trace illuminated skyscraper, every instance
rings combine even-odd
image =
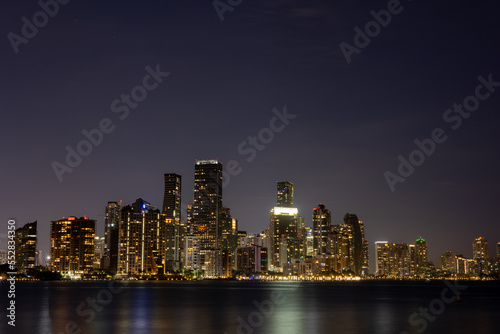
[[[165,266],[166,244],[166,239],[167,225],[173,225],[173,220],[168,218],[153,206],[139,198],[132,206],[128,205],[121,209],[120,215],[119,232],[119,245],[117,273],[121,276],[137,275],[139,274],[152,275],[163,274]]]
[[[401,278],[412,274],[411,261],[411,245],[403,243],[397,244],[393,243],[381,242],[380,241],[375,243],[376,255],[376,276],[391,277],[397,277]]]
[[[478,237],[480,238],[475,239],[473,243],[473,260],[480,260],[489,259],[488,241],[482,237]]]
[[[77,218],[73,216],[67,218],[51,222],[51,266],[52,270],[59,272],[64,275],[77,276],[89,272],[93,270],[95,251],[94,242],[96,227],[96,221],[85,217]]]
[[[200,254],[201,248],[201,238],[196,236],[187,236],[183,238],[182,257],[182,261],[183,269],[188,270],[201,270],[202,266],[201,258]]]
[[[426,240],[421,237],[416,240],[415,244],[414,265],[414,269],[416,274],[421,274],[426,271],[428,259],[427,258],[427,244]]]
[[[455,254],[450,251],[447,251],[441,255],[440,258],[440,264],[441,270],[445,271],[451,274],[456,274],[457,272],[457,258],[461,256],[459,254]]]
[[[325,208],[324,204],[320,204],[315,208],[313,210],[312,219],[313,223],[313,227],[314,245],[313,246],[315,255],[323,255],[330,254],[331,252],[330,238],[331,234],[331,212]]]
[[[222,213],[222,164],[217,160],[197,160],[195,166],[194,191],[193,214],[192,218],[194,230],[194,235],[201,237],[201,249],[203,250],[219,248],[219,242],[221,237],[220,220]]]
[[[182,179],[180,175],[173,173],[168,174],[164,174],[164,183],[165,187],[163,205],[162,212],[169,218],[173,218],[175,221],[180,222],[181,216],[181,181]]]
[[[293,207],[293,196],[294,192],[293,183],[286,181],[277,183],[277,206],[270,210],[270,230],[272,237],[272,247],[270,251],[271,257],[270,265],[281,268],[293,259],[297,260],[304,259],[305,251],[306,233],[303,218],[298,215],[298,209]]]
[[[24,271],[30,268],[34,268],[36,261],[37,239],[37,221],[27,224],[20,228],[16,229],[15,238],[15,255],[16,269],[19,271]]]
[[[164,184],[165,188],[162,212],[169,221],[166,232],[166,254],[165,263],[167,272],[179,269],[181,257],[180,253],[182,236],[183,236],[181,225],[181,176],[174,173],[164,174]]]
[[[283,181],[281,182],[277,182],[277,206],[280,207],[293,207],[294,205],[294,184],[291,182],[287,181]]]
[[[222,212],[220,223],[221,234],[220,249],[223,251],[230,251],[234,255],[235,250],[238,245],[238,221],[232,217],[229,208],[223,207]]]
[[[350,261],[350,269],[357,275],[363,275],[368,273],[363,273],[363,266],[367,260],[365,262],[365,257],[367,254],[365,246],[364,227],[361,222],[355,214],[346,213],[344,217],[344,222],[347,227],[349,227],[352,237],[350,247],[350,255],[349,253]]]
[[[120,218],[121,202],[108,202],[105,211],[104,223],[105,227],[104,246],[104,254],[101,266],[105,269],[109,269],[112,273],[116,273],[117,268],[118,250],[118,229]]]

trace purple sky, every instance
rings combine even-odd
[[[163,173],[177,172],[183,176],[183,204],[192,202],[194,160],[218,158],[221,162],[238,161],[243,169],[224,189],[223,203],[240,222],[240,229],[255,233],[267,227],[269,211],[274,205],[276,181],[287,180],[295,183],[295,204],[310,227],[313,207],[322,202],[332,212],[333,223],[340,223],[345,212],[355,213],[364,222],[373,260],[374,241],[412,242],[421,235],[429,242],[430,259],[438,264],[439,255],[448,250],[472,256],[472,240],[480,235],[489,240],[491,257],[495,255],[494,246],[500,239],[500,225],[495,214],[499,195],[499,125],[500,87],[480,88],[482,96],[490,92],[455,130],[458,120],[443,120],[446,110],[475,94],[479,75],[500,82],[499,6],[497,1],[402,1],[390,22],[347,62],[339,46],[342,41],[354,46],[355,29],[375,19],[369,12],[388,9],[388,1],[243,1],[220,19],[211,1],[72,1],[59,7],[59,11],[15,52],[8,33],[22,35],[23,16],[33,23],[33,15],[41,10],[36,1],[9,1],[0,14],[3,34],[0,108],[2,112],[1,216],[0,248],[6,248],[7,219],[16,218],[18,227],[38,219],[40,248],[49,251],[49,221],[72,215],[98,219],[98,233],[103,235],[103,213],[107,201],[121,200],[129,204],[139,197],[161,207],[163,192]],[[383,174],[387,171],[397,173],[400,154],[407,159],[417,147],[413,141],[428,139],[435,128],[441,128],[447,139],[392,192]],[[51,164],[55,161],[65,165],[66,145],[74,149],[85,137],[81,131],[97,128],[104,118],[113,131],[103,135],[102,142],[59,182]],[[282,111],[285,105],[288,113],[296,116],[249,162],[237,149],[249,136],[266,135],[275,108]],[[140,97],[147,66],[155,69],[158,63],[161,71],[170,73],[125,115],[125,103],[118,101],[113,112],[111,103],[132,91]]]

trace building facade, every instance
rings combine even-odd
[[[96,221],[85,217],[77,218],[73,216],[65,218],[51,222],[51,269],[67,276],[78,276],[92,271],[94,265],[95,247],[94,243],[96,230]]]
[[[16,257],[15,262],[16,262],[15,266],[18,271],[26,271],[27,269],[34,268],[36,264],[37,240],[37,220],[36,222],[25,224],[23,227],[16,229],[15,238],[15,253]]]
[[[330,242],[331,234],[331,213],[323,204],[319,204],[316,208],[313,209],[312,219],[313,225],[313,243],[314,255],[324,255],[331,254],[331,246]]]

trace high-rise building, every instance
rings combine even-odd
[[[416,240],[415,245],[414,267],[414,269],[416,274],[421,274],[425,272],[427,267],[428,258],[427,257],[427,243],[425,239],[421,237],[420,237]]]
[[[294,186],[292,182],[286,181],[281,182],[277,182],[277,206],[270,210],[270,232],[272,236],[272,246],[270,250],[270,266],[282,269],[284,265],[290,262],[294,259],[297,260],[304,259],[306,248],[306,235],[304,219],[298,215],[298,209],[294,207]]]
[[[85,217],[78,218],[71,216],[66,219],[65,218],[51,222],[51,266],[52,270],[59,272],[63,275],[76,276],[92,271],[94,262],[94,241],[96,230],[96,221]]]
[[[473,241],[473,260],[482,260],[489,259],[488,241],[482,237],[479,237]]]
[[[200,253],[201,249],[201,238],[196,236],[187,236],[183,238],[182,257],[182,261],[183,269],[188,270],[202,270],[202,265]]]
[[[497,255],[496,255],[499,260],[500,258],[500,242],[498,242],[496,247]]]
[[[294,207],[294,185],[292,182],[286,181],[280,181],[282,182],[277,182],[277,206],[280,207]]]
[[[382,276],[382,273],[385,272],[384,263],[388,262],[387,261],[387,255],[385,251],[384,253],[385,248],[388,243],[388,241],[376,241],[375,244],[375,275],[378,276]],[[380,263],[380,267],[379,269],[379,265]]]
[[[300,251],[304,248],[302,237],[299,235],[298,216],[298,208],[282,207],[274,207],[270,213],[270,228],[272,232],[272,246],[271,253],[272,259],[271,264],[275,267],[280,267],[294,259],[304,259],[304,253]]]
[[[314,237],[313,230],[311,227],[307,227],[305,228],[306,234],[306,256],[313,256],[315,255],[314,246]]]
[[[400,278],[412,275],[411,260],[411,245],[403,243],[398,244],[381,242],[375,242],[376,254],[376,269],[377,267],[376,275],[386,277],[398,277]]]
[[[230,251],[234,255],[235,250],[238,245],[238,221],[232,217],[229,208],[223,207],[221,216],[220,220],[221,238],[219,246],[222,251]]]
[[[219,249],[219,242],[221,237],[220,220],[222,212],[222,164],[217,160],[197,160],[195,166],[194,191],[193,214],[192,218],[194,230],[194,235],[201,237],[202,258],[204,250],[215,249]]]
[[[114,202],[112,201],[107,203],[105,210],[104,223],[105,227],[104,246],[104,251],[101,266],[104,269],[109,269],[112,273],[116,273],[117,269],[118,253],[118,230],[120,219],[121,202]]]
[[[168,218],[155,207],[139,198],[132,206],[128,205],[121,209],[121,214],[119,226],[119,245],[117,273],[121,276],[140,275],[159,275],[164,274],[165,266],[167,225],[173,225],[173,220]]]
[[[164,197],[162,211],[168,218],[172,218],[176,221],[180,222],[181,218],[181,175],[173,173],[164,174],[164,187],[165,185],[164,193]]]
[[[313,223],[313,234],[314,242],[313,246],[315,255],[323,255],[330,254],[331,252],[330,238],[331,234],[331,213],[323,204],[319,204],[316,208],[313,209],[312,219]]]
[[[250,276],[259,273],[266,273],[268,270],[268,260],[267,256],[268,252],[267,248],[256,245],[252,245],[250,246],[241,246],[237,248],[236,254],[237,272],[243,275]]]
[[[2,265],[8,263],[8,251],[6,250],[0,250],[0,265]]]
[[[15,258],[16,266],[17,271],[26,271],[27,269],[34,268],[36,261],[37,239],[37,221],[27,224],[20,228],[16,229],[15,238],[15,250],[16,260]]]
[[[458,255],[460,254],[455,254],[450,251],[447,251],[441,255],[440,258],[440,264],[441,270],[448,272],[452,274],[456,274],[457,272],[457,258],[462,256]]]
[[[368,273],[363,273],[363,266],[365,263],[365,256],[366,252],[364,246],[365,246],[364,227],[363,225],[355,214],[346,213],[344,217],[344,223],[349,229],[352,236],[350,248],[350,269],[357,275],[362,275]]]
[[[104,254],[105,238],[103,237],[95,236],[94,241],[94,268],[97,269],[102,267],[102,262],[104,258]]]
[[[166,271],[172,271],[180,268],[181,254],[180,252],[181,248],[181,241],[184,233],[181,226],[181,176],[174,173],[170,173],[168,174],[164,174],[164,182],[165,188],[162,212],[171,223],[167,223],[166,240],[166,262]]]

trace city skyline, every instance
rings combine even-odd
[[[126,212],[138,212],[142,210],[161,213],[168,220],[175,223],[172,228],[172,231],[168,230],[162,232],[163,237],[168,239],[167,244],[163,246],[164,250],[162,252],[166,254],[166,260],[175,261],[179,261],[181,256],[179,248],[183,240],[179,239],[174,242],[174,238],[181,229],[180,222],[189,227],[186,223],[187,213],[186,209],[188,205],[184,204],[180,190],[182,187],[182,175],[174,173],[164,173],[164,183],[163,183],[165,190],[163,196],[163,206],[155,206],[139,197],[134,203],[127,204],[120,200],[119,202],[113,201],[108,201],[108,205],[105,208],[105,217],[108,217],[110,228],[108,233],[106,227],[108,223],[104,222],[104,233],[98,233],[98,227],[94,228],[96,237],[103,237],[104,241],[111,237],[112,229],[120,224],[120,220],[121,212],[125,211],[127,216],[131,214]],[[207,160],[195,159],[195,171],[194,176],[202,182],[195,189],[195,195],[198,190],[198,198],[206,200],[210,198],[210,191],[222,192],[222,188],[219,190],[213,190],[220,187],[224,182],[222,178],[223,172],[223,163],[217,159]],[[297,217],[303,217],[303,213],[294,208],[295,204],[294,200],[295,194],[294,183],[289,181],[276,181],[277,189],[274,205],[279,206],[272,209],[271,214],[276,210],[281,210],[278,214],[293,215]],[[367,245],[364,244],[365,236],[364,232],[365,226],[360,220],[361,232],[359,232],[359,227],[354,227],[358,222],[358,218],[356,214],[346,213],[343,218],[343,223],[346,224],[353,235],[355,240],[361,240],[354,242],[364,248],[369,246],[374,246],[372,251],[369,252],[372,254],[369,264],[369,273],[377,273],[376,255],[377,251],[377,245],[380,241],[367,242]],[[316,222],[321,218],[327,218],[328,223],[320,223],[324,226],[328,226],[333,229],[328,234],[336,230],[337,226],[343,226],[331,221],[331,212],[325,208],[322,202],[310,210],[312,217],[312,224],[305,227],[312,229],[314,235],[316,235]],[[201,245],[201,250],[220,248],[221,235],[212,242],[211,246],[203,246],[203,238],[208,240],[204,233],[197,233],[197,221],[192,222],[193,233],[191,236],[200,237]],[[464,254],[465,258],[475,259],[478,257],[484,257],[484,254],[477,256],[476,245],[480,241],[487,239],[479,235],[474,241],[471,251],[472,256],[468,256],[468,252],[464,252],[461,250],[456,250],[451,253]],[[119,264],[112,261],[113,255],[105,252],[108,244],[117,244],[119,240],[115,239],[115,241],[105,241],[103,261],[110,261],[110,268],[116,268]],[[220,221],[216,225],[220,230],[219,234],[221,234],[223,213],[228,214],[230,209],[224,206],[222,194],[218,195],[220,202],[220,212],[221,210]],[[438,249],[439,254],[436,261],[430,260],[436,267],[440,267],[441,258],[445,252],[450,252],[450,250],[444,250]],[[363,259],[353,261],[354,272],[362,273],[361,266]],[[267,227],[260,230],[250,230],[244,231],[250,234],[265,232],[266,229],[271,228],[272,233],[273,218]],[[381,242],[397,245],[402,245],[411,244],[407,240],[401,241],[390,240]],[[487,258],[494,258],[488,256],[489,246],[486,240],[485,247],[481,247],[481,251],[485,252]],[[296,244],[296,253],[304,252],[307,245],[303,244],[300,249]],[[65,222],[69,220],[74,220],[77,216],[69,216],[68,218],[64,217],[58,221]],[[314,249],[313,253],[319,255],[323,254],[317,247],[315,238]],[[354,257],[357,258],[362,255],[355,255],[363,251],[355,247]],[[50,249],[46,250],[41,247],[36,247],[44,253],[50,255]],[[419,241],[423,240],[427,244],[427,242],[421,236],[416,239],[416,244],[418,248]],[[270,262],[274,252],[278,252],[272,248],[269,252],[269,256]],[[491,242],[489,244],[498,250],[498,243]],[[173,262],[165,267],[173,270]],[[183,206],[182,215],[180,215],[177,209]],[[85,215],[75,220],[86,219],[90,219]],[[318,211],[320,215],[327,213],[328,216],[318,217]],[[204,262],[204,250],[200,261]],[[154,223],[156,213],[151,216]],[[189,232],[187,229],[184,233],[189,236]],[[425,257],[427,262],[427,246],[426,249]],[[209,178],[208,184],[205,180],[205,177]],[[38,236],[38,245],[40,245],[40,239]],[[277,260],[272,264],[278,265]],[[214,184],[211,180],[218,180]],[[496,254],[495,249],[491,254]],[[193,213],[201,210],[193,210]],[[95,224],[96,220],[90,220]],[[52,220],[52,225],[56,222]],[[26,224],[25,228],[31,224]],[[119,238],[116,234],[114,238]],[[177,251],[173,250],[177,246]],[[174,257],[174,253],[179,254]],[[194,206],[193,202],[189,204]],[[277,246],[279,250],[279,241]],[[165,252],[166,249],[171,251]],[[294,225],[298,225],[296,221]],[[209,219],[215,219],[214,217]],[[358,232],[355,232],[357,228]],[[431,249],[433,248],[431,243]],[[119,267],[118,272],[120,273]]]
[[[411,243],[421,234],[429,243],[429,258],[436,264],[442,249],[471,256],[470,236],[488,238],[492,255],[494,242],[500,240],[500,226],[494,217],[500,185],[498,149],[499,93],[498,3],[493,0],[431,3],[402,0],[385,27],[377,25],[389,3],[343,0],[243,2],[221,16],[211,2],[186,3],[167,1],[150,2],[139,5],[112,0],[105,3],[71,2],[59,6],[58,12],[22,43],[13,48],[12,33],[22,37],[24,24],[43,10],[37,2],[11,2],[2,13],[3,41],[0,45],[3,57],[2,106],[4,139],[0,144],[4,157],[0,175],[2,211],[0,237],[0,249],[7,248],[6,223],[12,217],[21,224],[38,220],[42,249],[47,252],[50,221],[69,215],[88,216],[98,221],[98,234],[103,234],[104,208],[109,200],[132,204],[139,196],[161,209],[164,194],[163,173],[182,174],[185,203],[191,203],[193,160],[217,158],[229,166],[224,189],[225,203],[243,230],[256,231],[266,228],[277,181],[292,180],[295,186],[295,204],[308,226],[312,226],[311,209],[322,203],[331,211],[332,225],[341,223],[345,212],[356,213],[365,224],[371,254],[376,240]],[[380,27],[380,31],[362,37],[366,26]]]

